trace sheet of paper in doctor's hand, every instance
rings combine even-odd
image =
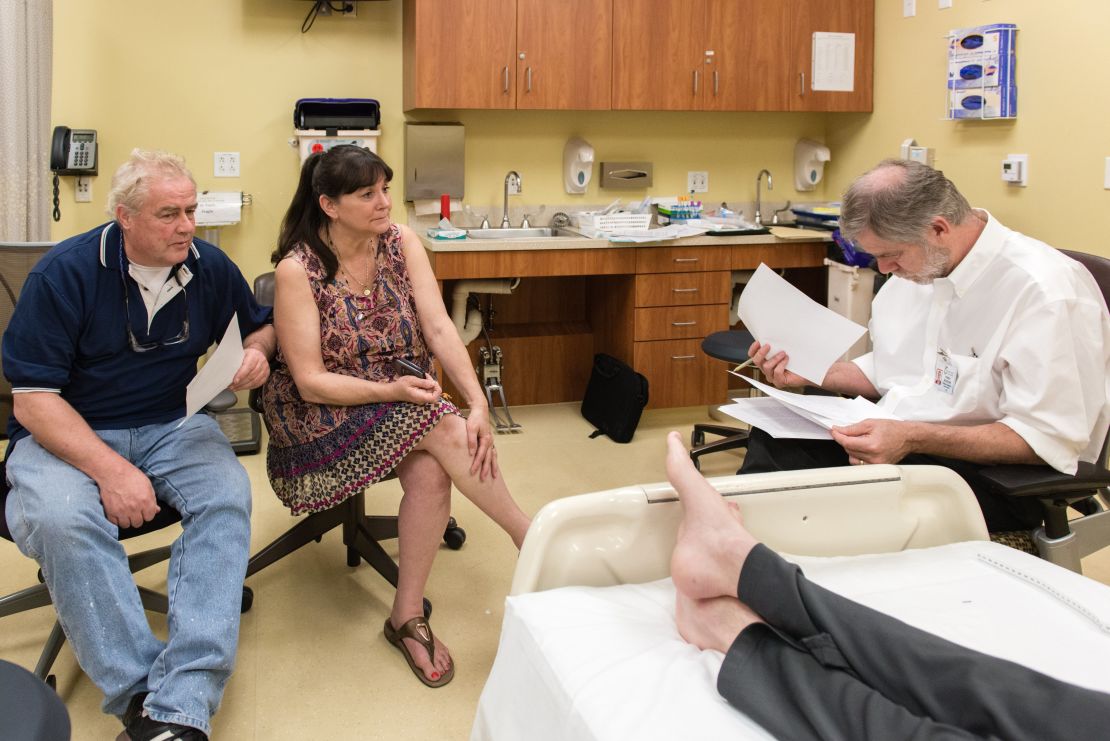
[[[864,397],[847,398],[798,394],[784,391],[741,375],[744,379],[795,415],[824,429],[846,426],[868,419],[899,419]],[[803,437],[811,440],[812,427],[795,422],[796,427],[791,427],[790,434],[775,435],[771,430],[765,430],[774,437]],[[745,400],[733,400],[738,403]],[[777,424],[783,424],[781,418]]]
[[[784,350],[788,356],[788,369],[815,384],[822,383],[830,366],[845,353],[868,330],[861,326],[817,303],[789,283],[765,264],[761,264],[740,295],[738,312],[745,326],[760,344],[771,345],[771,355]]]
[[[814,439],[831,439],[831,435],[826,428],[799,415],[776,399],[769,397],[735,398],[732,404],[722,405],[720,411],[753,427],[757,427],[775,438]]]
[[[243,362],[244,351],[237,317],[234,313],[221,341],[202,368],[187,386],[186,401],[186,415],[178,427],[228,387]]]

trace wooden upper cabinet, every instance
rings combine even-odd
[[[607,110],[611,108],[612,37],[612,0],[517,0],[516,13],[516,104],[519,109]]]
[[[514,108],[516,104],[516,0],[405,0],[403,11],[403,46],[404,108],[479,108],[483,109]]]
[[[704,109],[723,111],[780,111],[789,109],[793,65],[785,62],[792,58],[795,36],[792,0],[707,0],[705,45],[707,52],[705,59],[707,82],[704,99]]]
[[[789,0],[795,7],[796,31],[798,37],[795,41],[794,72],[795,81],[789,110],[831,112],[872,111],[874,28],[874,0]],[[855,34],[853,91],[816,91],[812,89],[812,37],[814,32],[850,33]],[[804,74],[804,84],[799,84],[797,79]]]
[[[868,111],[872,110],[874,0],[404,0],[404,108],[507,108],[559,110]],[[812,38],[819,31],[855,34],[854,89],[850,92],[812,91]]]
[[[705,58],[704,32],[706,0],[613,0],[613,79],[612,108],[624,110],[699,110],[705,85]]]

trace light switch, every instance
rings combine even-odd
[[[938,9],[947,9],[952,8],[953,0],[937,0],[938,4]]]
[[[1110,189],[1110,157],[1106,157],[1105,160],[1104,183],[1104,189]]]
[[[903,0],[903,16],[907,18],[916,16],[916,0]]]

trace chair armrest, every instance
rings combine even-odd
[[[1064,474],[1048,466],[1042,465],[1003,465],[983,467],[976,472],[983,485],[994,493],[1010,496],[1029,496],[1048,497],[1073,496],[1078,497],[1088,495],[1099,489],[1110,486],[1110,470],[1093,463],[1079,462],[1076,475]]]

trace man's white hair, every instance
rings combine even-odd
[[[117,206],[122,206],[133,214],[140,210],[149,192],[151,181],[186,177],[196,186],[195,180],[186,166],[184,158],[168,152],[153,150],[144,150],[136,148],[130,154],[129,158],[118,168],[113,176],[106,209],[109,216],[115,218]]]

